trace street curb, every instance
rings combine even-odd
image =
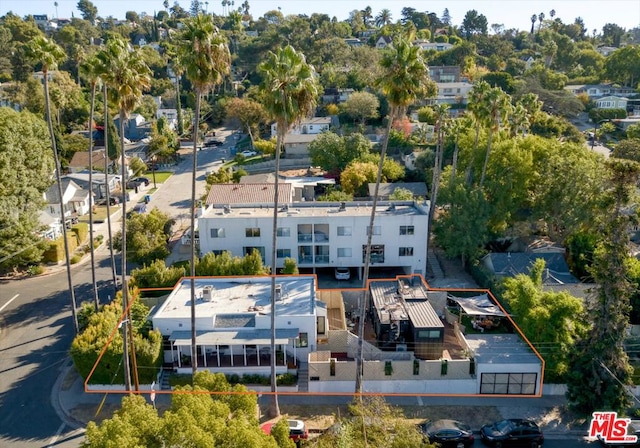
[[[74,367],[71,359],[67,358],[66,364],[61,368],[61,372],[58,376],[51,391],[51,403],[56,413],[62,422],[63,422],[68,426],[75,430],[80,429],[85,430],[86,425],[78,420],[70,414],[67,411],[60,401],[62,386],[65,380]]]

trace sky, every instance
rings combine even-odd
[[[284,15],[322,13],[341,20],[348,18],[349,12],[355,9],[361,10],[370,5],[374,16],[385,8],[391,11],[393,22],[401,18],[400,12],[403,7],[411,7],[420,12],[434,12],[441,18],[444,9],[448,7],[453,25],[460,25],[466,12],[473,9],[486,16],[491,30],[491,24],[501,24],[508,28],[529,30],[531,26],[530,16],[544,12],[547,19],[551,10],[555,10],[555,17],[560,19],[565,23],[572,23],[578,17],[582,18],[590,35],[595,28],[601,33],[602,26],[608,23],[614,23],[626,29],[640,27],[640,0],[557,0],[553,1],[509,0],[423,0],[386,0],[352,1],[338,0],[249,0],[250,12],[254,18],[262,16],[266,11],[280,9]],[[57,0],[58,7],[54,7],[55,0],[0,0],[0,17],[11,11],[21,17],[30,14],[46,14],[53,18],[57,17],[62,18],[81,17],[76,7],[78,0]],[[129,10],[151,14],[163,9],[162,0],[91,0],[98,9],[98,15],[104,17],[111,16],[122,19]],[[222,1],[212,0],[205,5],[207,11],[223,15]],[[191,0],[178,0],[179,5],[188,10]],[[235,0],[235,7],[239,6],[244,0]],[[174,4],[175,0],[169,0],[170,4]]]

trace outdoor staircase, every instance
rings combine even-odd
[[[308,362],[304,361],[298,361],[298,392],[309,392],[309,379]]]
[[[431,275],[433,279],[443,279],[445,276],[441,266],[438,258],[435,252],[432,248],[432,244],[429,244],[427,255],[427,270]]]
[[[171,388],[169,379],[171,370],[170,370],[163,368],[161,372],[160,385],[160,390],[170,390]]]

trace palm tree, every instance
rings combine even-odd
[[[541,12],[538,16],[539,25],[539,29],[538,32],[540,32],[543,21],[545,17],[545,16],[544,12]]]
[[[108,101],[108,93],[107,84],[103,83],[103,97],[104,133],[105,151],[104,164],[105,186],[106,211],[107,215],[107,226],[111,266],[113,287],[114,289],[114,297],[116,296],[118,287],[116,277],[116,264],[113,243],[110,203],[110,192],[108,176],[109,166],[109,152],[107,146],[109,141],[108,136],[108,124],[109,120]]]
[[[539,17],[535,14],[533,14],[530,19],[531,19],[531,24],[532,22],[530,34],[533,34],[534,32],[534,26],[538,18]]]
[[[447,104],[438,104],[433,107],[435,113],[436,119],[437,142],[436,149],[432,181],[431,204],[429,211],[428,222],[428,229],[431,229],[431,225],[433,220],[439,188],[440,175],[442,168],[444,140],[444,133],[449,114],[448,110],[450,106]]]
[[[486,98],[491,87],[486,81],[480,81],[479,83],[475,84],[469,94],[468,103],[468,108],[475,124],[475,136],[473,153],[476,154],[478,150],[481,124],[486,120],[486,111],[483,106],[485,104]],[[470,163],[467,172],[467,183],[470,184],[473,180],[473,171],[474,163]]]
[[[209,15],[198,14],[184,22],[185,27],[180,39],[178,51],[182,67],[195,90],[195,117],[192,127],[193,155],[191,191],[191,254],[190,258],[191,294],[191,325],[192,341],[191,354],[192,368],[194,377],[197,370],[197,357],[195,317],[195,284],[196,250],[195,227],[196,199],[197,158],[198,134],[200,119],[201,99],[215,86],[221,83],[224,75],[230,71],[230,55],[226,39],[215,26],[213,17]]]
[[[406,112],[407,108],[419,97],[425,96],[435,96],[435,84],[429,80],[427,66],[420,53],[419,47],[411,45],[406,39],[400,39],[391,45],[382,57],[380,63],[383,73],[376,83],[378,87],[389,103],[389,112],[387,118],[387,127],[381,150],[371,211],[367,240],[363,278],[363,294],[360,301],[358,353],[355,392],[361,396],[362,392],[363,358],[364,326],[366,311],[366,291],[368,280],[372,239],[376,208],[384,161],[391,129],[394,120],[401,118]]]
[[[273,417],[280,415],[278,403],[275,369],[276,365],[275,342],[276,289],[277,237],[277,224],[279,197],[279,178],[280,156],[285,136],[294,123],[307,116],[314,110],[319,92],[319,86],[313,67],[307,63],[305,57],[301,52],[297,52],[292,46],[288,45],[273,52],[269,52],[265,61],[260,64],[258,68],[263,77],[263,81],[260,88],[265,108],[272,118],[276,121],[277,133],[275,155],[275,173],[271,268],[271,390],[273,394],[270,412]]]
[[[93,215],[93,171],[94,167],[93,162],[93,131],[95,100],[96,92],[100,78],[100,74],[104,71],[98,58],[94,55],[82,63],[79,68],[89,83],[91,91],[89,127],[89,149],[88,153],[89,159],[89,175],[90,197],[89,220],[89,242],[91,262],[92,292],[93,292],[95,308],[97,312],[99,308],[99,300],[97,288],[95,266],[94,230]],[[104,184],[108,188],[108,182]]]
[[[371,25],[372,13],[372,9],[369,5],[363,10],[361,12],[362,18],[365,26],[369,27]]]
[[[487,93],[486,102],[483,107],[486,112],[486,116],[488,125],[488,139],[484,162],[479,186],[482,188],[485,177],[491,149],[492,139],[494,132],[499,130],[501,124],[505,123],[512,107],[510,96],[498,87],[494,87]]]
[[[390,10],[385,8],[386,9],[382,9],[375,19],[375,25],[379,27],[382,27],[391,23],[392,17]]]
[[[51,110],[48,80],[49,74],[49,70],[56,70],[59,63],[63,61],[66,57],[64,50],[54,42],[42,36],[36,36],[27,47],[27,56],[31,61],[41,64],[44,86],[46,119],[51,140],[55,166],[55,173],[58,193],[62,227],[62,233],[65,256],[66,268],[69,292],[70,296],[72,317],[76,334],[79,330],[74,289],[71,274],[70,255],[65,218],[65,211],[62,187],[61,174],[61,168],[58,155],[56,142],[51,114]]]
[[[128,304],[127,265],[126,255],[127,251],[126,214],[126,195],[127,173],[124,137],[124,121],[139,102],[143,91],[150,88],[151,80],[151,71],[144,61],[139,50],[130,50],[127,42],[121,37],[117,35],[111,35],[104,50],[98,53],[98,57],[104,68],[101,78],[110,88],[119,109],[119,127],[121,167],[120,166],[122,197],[122,251],[121,276],[123,309],[127,316],[127,324],[123,326],[123,337],[125,380],[127,390],[131,391],[128,351],[127,335],[131,326],[131,320],[128,315],[129,303]],[[138,373],[134,370],[134,375]]]

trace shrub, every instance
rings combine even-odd
[[[80,222],[73,226],[71,230],[76,236],[77,238],[78,244],[82,244],[83,242],[87,240],[88,236],[89,228],[88,224],[83,222]]]
[[[70,262],[72,264],[76,264],[81,260],[81,256],[76,254],[71,257]]]
[[[29,265],[27,269],[27,275],[31,276],[35,276],[40,275],[44,273],[45,269],[42,265]]]

